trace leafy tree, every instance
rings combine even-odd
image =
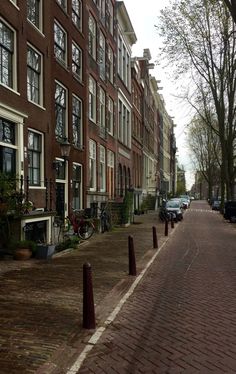
[[[188,144],[191,151],[194,156],[196,167],[196,169],[200,171],[203,177],[206,181],[208,185],[208,198],[211,199],[212,195],[213,185],[219,185],[220,177],[220,173],[219,173],[221,162],[221,153],[220,149],[219,138],[216,133],[212,129],[213,125],[212,123],[212,127],[206,124],[206,118],[204,122],[203,119],[197,115],[192,120],[188,128]]]
[[[224,2],[213,0],[174,0],[171,6],[163,10],[160,19],[160,33],[163,38],[164,44],[162,51],[168,59],[170,64],[176,67],[175,72],[177,78],[181,76],[191,80],[192,87],[191,91],[197,100],[203,98],[202,91],[205,91],[208,101],[212,103],[217,120],[222,159],[221,168],[221,180],[222,198],[224,198],[224,185],[226,185],[227,199],[233,198],[235,173],[234,166],[234,147],[236,135],[236,109],[235,105],[236,87],[236,51],[235,26]]]

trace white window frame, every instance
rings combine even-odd
[[[89,119],[94,122],[96,123],[96,119],[97,101],[97,96],[96,98],[97,92],[96,82],[95,79],[91,76],[89,76]]]
[[[108,27],[111,34],[112,35],[113,35],[114,25],[114,10],[113,5],[111,0],[108,0],[108,6],[107,4],[108,10]]]
[[[11,56],[11,81],[10,85],[6,84],[1,81],[0,80],[0,85],[1,85],[12,91],[17,92],[17,52],[16,47],[17,49],[16,36],[16,30],[11,27],[1,16],[0,18],[0,22],[6,27],[13,33],[13,50]],[[1,71],[0,73],[1,75]]]
[[[114,197],[115,185],[115,179],[114,181],[115,173],[115,168],[114,170],[115,164],[115,153],[108,149],[107,152],[107,179],[109,198],[113,199],[112,198]]]
[[[74,183],[78,183],[73,177],[73,171],[72,174],[72,189],[73,187],[72,194],[72,208],[75,209],[82,209],[83,207],[83,165],[79,163],[73,162],[72,168],[73,167],[79,167],[81,171],[81,179],[79,189],[79,206],[75,204],[74,203]],[[78,188],[78,187],[79,186],[75,187]]]
[[[54,53],[56,60],[64,66],[67,67],[67,33],[61,25],[57,20],[54,20]],[[60,46],[61,42],[59,39],[57,42],[56,38],[57,34],[55,28],[56,27],[57,27],[63,35],[64,43],[64,48],[61,44]],[[60,54],[64,54],[65,55],[61,58],[58,54],[57,52],[60,52]]]
[[[67,8],[68,4],[67,6],[67,0],[57,0],[57,2],[61,8],[62,8],[64,12],[67,12]],[[63,3],[64,1],[64,5]]]
[[[119,97],[118,100],[118,140],[122,143],[129,148],[131,148],[131,110],[129,106]]]
[[[100,79],[101,77],[104,81],[105,80],[106,74],[106,43],[104,34],[100,31],[99,40],[99,52],[98,57],[99,55],[99,62],[98,60],[99,65]]]
[[[100,87],[99,92],[99,123],[101,128],[105,129],[106,125],[106,94],[104,90]]]
[[[108,46],[108,77],[109,81],[113,84],[114,80],[114,53],[111,47],[112,46]]]
[[[55,131],[56,139],[58,139],[58,141],[63,140],[68,137],[68,90],[61,82],[57,81],[55,81],[55,92],[54,97],[55,105],[56,107],[55,93],[56,95],[56,87],[57,85],[61,87],[65,92],[65,104],[64,109],[65,107],[64,116],[65,116],[64,121],[64,127],[63,125],[64,130],[61,136],[57,134],[57,125],[56,110],[55,113]],[[61,106],[63,109],[63,106],[62,105],[58,105]]]
[[[44,0],[36,0],[34,1],[38,1],[39,5],[39,19],[38,24],[37,24],[31,20],[27,17],[27,19],[33,27],[34,27],[41,32],[43,32],[43,12],[42,1]],[[29,0],[27,0],[28,3]]]
[[[44,166],[43,162],[44,158],[44,134],[34,129],[30,128],[28,128],[28,134],[29,136],[29,132],[34,133],[40,136],[41,138],[41,149],[39,163],[40,161],[40,180],[38,185],[32,184],[30,182],[30,178],[29,181],[29,188],[32,189],[44,188]],[[28,153],[29,151],[29,146],[28,148]]]
[[[28,48],[35,52],[40,58],[40,70],[38,74],[39,80],[39,91],[38,102],[30,99],[28,95],[28,69],[31,68],[33,71],[33,68],[29,66],[27,62],[27,95],[28,101],[29,101],[34,104],[41,106],[43,105],[43,55],[35,48],[30,44],[27,44],[27,57],[28,55]]]
[[[83,61],[82,49],[73,41],[72,42],[72,71],[75,76],[75,77],[79,79],[79,81],[82,81],[83,65],[82,63]],[[76,57],[78,61],[77,62],[73,56],[73,47],[74,47],[77,53],[77,55]],[[76,71],[77,69],[78,66],[79,72]]]
[[[95,141],[91,139],[89,141],[89,179],[90,177],[89,184],[89,190],[92,191],[96,191],[97,185],[97,166],[96,164],[97,160],[96,153],[97,145]],[[91,170],[93,164],[92,177],[91,174]],[[90,183],[92,180],[92,185],[90,185]]]
[[[74,94],[72,95],[72,127],[73,139],[73,143],[76,148],[82,149],[83,147],[83,105],[82,101],[79,97]],[[77,100],[79,104],[80,110],[79,116],[74,110],[74,106],[73,108],[74,101],[73,100]],[[73,117],[73,115],[78,118],[79,123],[76,125],[75,125]],[[79,143],[75,141],[75,136],[74,138],[75,131],[77,134],[79,139]]]
[[[90,13],[88,21],[89,34],[88,36],[89,52],[91,56],[92,56],[95,61],[96,59],[96,37],[97,33],[96,28],[96,22],[93,16]]]
[[[125,85],[130,91],[131,87],[131,80],[130,75],[131,77],[131,70],[130,72],[131,66],[130,62],[131,60],[131,52],[127,47],[124,41],[121,36],[120,34],[118,37],[118,73],[121,79]]]
[[[82,31],[82,1],[80,0],[72,0],[72,21],[75,26],[76,26],[79,31]]]
[[[113,136],[114,134],[114,102],[109,96],[108,98],[108,133]]]
[[[100,185],[100,191],[102,192],[106,192],[106,150],[104,146],[100,145],[99,160],[99,167]]]

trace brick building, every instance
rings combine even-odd
[[[134,204],[138,204],[139,196],[150,193],[155,195],[160,183],[160,119],[155,91],[156,87],[149,75],[151,57],[148,49],[144,50],[144,56],[131,60],[132,46],[137,39],[124,2],[111,0],[56,0],[47,2],[43,0],[1,0],[0,8],[0,172],[15,174],[20,189],[24,192],[24,198],[32,202],[35,209],[21,218],[20,236],[24,237],[24,232],[32,230],[31,237],[50,242],[55,240],[55,217],[65,218],[74,209],[81,209],[107,201],[121,201],[127,190],[133,190],[136,195]]]

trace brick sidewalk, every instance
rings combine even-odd
[[[128,276],[128,235],[133,235],[136,255],[137,267],[138,272],[143,268],[155,251],[152,244],[152,225],[157,227],[159,244],[166,240],[164,236],[164,224],[160,223],[157,214],[147,214],[140,216],[135,216],[136,223],[127,228],[117,228],[113,232],[96,235],[73,251],[67,254],[54,258],[50,261],[43,261],[31,260],[26,262],[6,261],[0,261],[1,294],[0,299],[0,374],[37,373],[45,373],[60,372],[59,368],[68,364],[73,356],[83,347],[83,343],[91,333],[82,329],[82,268],[84,263],[88,261],[92,266],[97,325],[107,316],[134,280],[133,276]]]
[[[220,214],[211,210],[207,204],[202,202],[195,202],[187,212],[183,222],[177,228],[137,287],[132,295],[124,305],[114,321],[110,324],[89,354],[80,370],[70,370],[70,374],[77,372],[81,374],[95,373],[104,374],[165,373],[209,374],[236,373],[236,324],[235,320],[236,302],[236,255],[235,246],[236,232],[235,225],[224,221]]]

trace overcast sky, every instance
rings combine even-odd
[[[169,4],[170,0],[144,0],[146,2],[134,0],[124,0],[125,5],[138,40],[132,49],[132,56],[143,56],[143,49],[149,48],[152,56],[152,62],[155,62],[155,68],[149,72],[162,82],[158,85],[164,88],[159,92],[163,95],[167,110],[170,116],[174,117],[174,122],[176,125],[175,132],[177,143],[179,164],[184,166],[186,172],[187,188],[190,188],[194,181],[194,174],[193,169],[186,145],[185,131],[185,127],[189,120],[189,109],[186,104],[176,98],[178,87],[181,87],[182,82],[177,82],[170,74],[171,68],[162,66],[160,59],[159,49],[161,45],[161,40],[155,27],[158,23],[158,18],[160,10]]]

